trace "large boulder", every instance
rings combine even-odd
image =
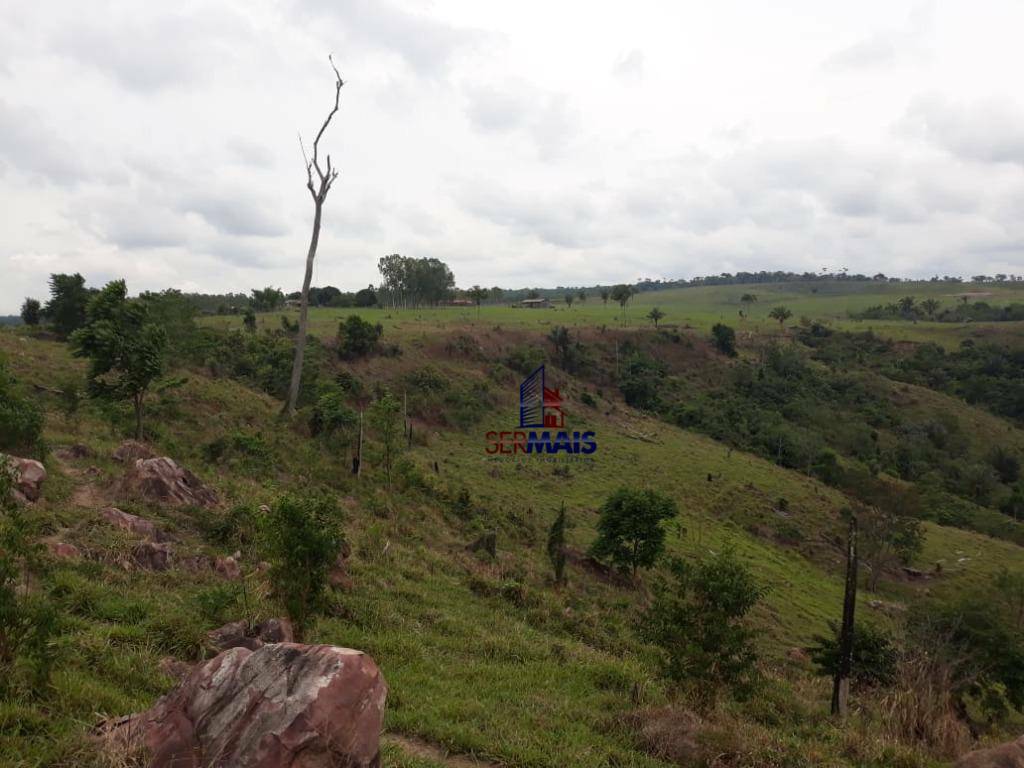
[[[133,547],[131,555],[133,564],[145,570],[156,571],[166,571],[172,567],[173,557],[173,550],[171,545],[167,543],[156,543],[149,541],[143,541]]]
[[[114,507],[108,507],[101,510],[101,515],[106,521],[119,528],[154,542],[164,542],[169,540],[168,535],[151,521],[123,511]]]
[[[216,494],[208,488],[192,473],[167,456],[145,459],[139,459],[130,467],[121,481],[119,491],[124,494],[141,498],[147,501],[175,506],[211,507],[216,505],[218,500]]]
[[[376,768],[380,767],[379,742],[388,687],[372,658],[359,651],[332,646],[279,643],[257,649],[231,648],[196,669],[176,688],[146,711],[101,724],[101,736],[130,754],[147,753],[150,768]]]
[[[1024,768],[1024,736],[1016,741],[1003,744],[992,748],[973,751],[961,757],[955,764],[955,768]]]
[[[41,493],[41,485],[48,475],[42,463],[36,460],[0,454],[0,462],[6,462],[13,475],[14,481],[13,494],[16,500],[24,503],[38,500]]]

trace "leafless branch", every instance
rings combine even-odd
[[[330,155],[327,156],[326,171],[322,169],[319,160],[319,142],[339,109],[340,91],[344,83],[333,60],[333,56],[329,56],[329,60],[336,77],[335,88],[335,97],[333,107],[322,124],[314,140],[313,145],[312,162],[307,164],[307,173],[310,173],[309,165],[316,170],[320,183],[320,197],[325,196],[337,174],[331,167]]]

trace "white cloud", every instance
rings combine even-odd
[[[44,295],[49,271],[81,271],[92,284],[124,275],[133,291],[179,286],[218,292],[271,284],[293,289],[300,281],[312,213],[296,134],[315,132],[334,93],[326,56],[332,51],[346,80],[336,121],[323,142],[342,172],[326,205],[316,281],[355,289],[375,280],[378,256],[395,251],[447,260],[461,284],[568,284],[763,268],[818,269],[825,265],[909,274],[1024,272],[1024,102],[1016,74],[1024,65],[1016,31],[1024,24],[1024,7],[1007,0],[976,6],[873,1],[842,6],[795,0],[786,9],[731,0],[697,6],[636,0],[627,18],[613,5],[527,1],[509,6],[454,0],[231,0],[174,6],[100,0],[83,16],[81,3],[56,0],[0,16],[0,313],[16,311],[25,295]]]

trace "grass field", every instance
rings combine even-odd
[[[1024,323],[948,323],[894,320],[853,320],[848,315],[875,305],[891,303],[906,295],[939,300],[944,308],[958,303],[960,295],[970,295],[972,299],[998,305],[1024,301],[1024,283],[982,284],[957,284],[922,282],[887,283],[842,281],[816,281],[812,283],[793,283],[696,287],[639,293],[631,299],[624,313],[613,301],[603,305],[599,296],[591,296],[584,302],[575,301],[571,308],[558,302],[550,309],[529,309],[486,303],[479,308],[453,307],[401,309],[313,309],[310,316],[312,332],[329,337],[336,332],[338,319],[353,313],[383,325],[387,333],[401,339],[476,324],[538,328],[559,325],[570,327],[649,327],[646,315],[655,305],[665,312],[664,325],[694,328],[705,332],[718,321],[735,326],[739,334],[779,334],[779,324],[767,316],[773,307],[783,305],[793,311],[792,324],[804,316],[829,323],[840,330],[872,331],[890,339],[919,342],[928,341],[952,348],[968,337],[1017,342],[1024,338]],[[279,328],[279,315],[296,316],[295,309],[260,316],[260,327]],[[241,317],[211,317],[205,322],[224,327],[241,327]],[[745,292],[757,295],[757,302],[747,307],[739,299]],[[739,317],[741,309],[748,317]]]
[[[328,447],[279,421],[280,402],[229,379],[213,379],[203,370],[177,370],[184,383],[154,397],[150,418],[157,447],[194,470],[231,505],[269,503],[282,492],[318,486],[345,500],[353,589],[335,594],[309,639],[363,648],[379,662],[390,685],[384,765],[394,768],[452,768],[445,751],[508,768],[668,768],[646,748],[628,718],[675,699],[659,672],[656,650],[638,632],[656,570],[636,585],[572,566],[566,588],[553,587],[545,551],[546,532],[561,502],[569,507],[571,545],[582,554],[594,538],[598,506],[619,485],[655,488],[674,497],[681,513],[669,528],[668,553],[694,557],[731,547],[769,591],[754,615],[767,685],[752,702],[726,703],[708,717],[701,743],[731,757],[730,766],[821,766],[931,766],[943,761],[885,736],[868,700],[846,727],[827,719],[828,683],[788,657],[839,618],[842,600],[841,511],[849,499],[810,477],[635,412],[616,395],[558,371],[573,427],[594,429],[600,447],[591,462],[491,462],[484,453],[484,432],[515,426],[518,376],[497,364],[493,349],[514,343],[539,343],[550,324],[617,327],[620,310],[591,299],[583,306],[538,311],[486,305],[476,310],[361,310],[360,314],[385,326],[385,341],[400,344],[402,356],[345,364],[362,382],[400,387],[408,374],[430,365],[451,381],[490,381],[495,405],[474,425],[461,429],[430,421],[419,421],[405,481],[389,492],[372,453],[362,482],[350,477],[348,449]],[[53,694],[0,704],[0,765],[102,765],[85,735],[101,715],[138,711],[173,684],[153,671],[163,655],[192,661],[205,653],[205,632],[238,615],[237,601],[218,614],[202,607],[223,584],[209,574],[125,572],[115,558],[131,544],[98,521],[97,507],[111,502],[155,520],[176,536],[183,551],[227,555],[230,548],[209,543],[204,515],[116,499],[110,488],[121,468],[107,457],[122,438],[118,423],[87,407],[77,422],[60,416],[57,397],[43,391],[48,444],[86,443],[93,457],[64,463],[51,458],[43,502],[33,509],[33,530],[76,544],[96,556],[79,563],[58,563],[44,585],[64,611]],[[855,327],[845,313],[908,293],[924,297],[933,284],[872,285],[831,294],[828,282],[814,293],[794,285],[687,289],[638,295],[626,310],[630,329],[641,327],[648,307],[661,306],[669,323],[701,333],[714,322],[737,317],[738,296],[750,289],[760,296],[748,322],[750,332],[779,333],[766,311],[777,302],[840,327]],[[943,564],[943,576],[922,584],[889,579],[861,598],[861,617],[889,627],[894,614],[927,595],[939,599],[967,594],[1003,568],[1024,570],[1024,548],[980,535],[929,523],[919,568]],[[62,344],[33,339],[12,328],[0,332],[0,350],[21,382],[51,387],[83,369]],[[1024,445],[1019,431],[996,417],[934,392],[907,388],[908,408],[953,410],[977,435],[979,452],[986,436],[1004,430],[1014,446]],[[214,462],[203,447],[232,430],[259,436],[268,449],[269,463]],[[982,329],[934,323],[892,323],[895,338],[930,338],[950,346]],[[250,576],[255,611],[263,617],[280,613],[267,584]],[[347,309],[312,311],[314,332],[330,337]],[[466,549],[479,533],[497,531],[498,555],[493,561]],[[481,347],[464,355],[444,352],[451,341],[467,336]],[[457,512],[445,501],[464,488],[470,495],[472,512]],[[1024,296],[1018,289],[992,288],[1000,302]],[[205,319],[215,325],[241,325],[237,316]],[[421,754],[401,739],[421,740],[433,750]],[[260,316],[263,327],[277,327],[279,312]],[[251,572],[260,554],[245,550],[242,558]],[[595,408],[578,402],[584,389],[596,397]],[[786,541],[780,533],[797,528],[800,541]]]

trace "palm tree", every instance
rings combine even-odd
[[[929,298],[922,301],[920,306],[925,312],[929,318],[933,318],[940,306],[940,302],[933,298]]]
[[[757,302],[757,295],[749,293],[744,293],[741,297],[740,301],[745,304],[751,304]]]
[[[587,298],[587,294],[584,289],[580,289],[578,293],[577,297],[580,303],[585,303]]]
[[[480,314],[480,308],[482,300],[486,299],[489,293],[487,288],[483,288],[479,285],[475,285],[467,292],[476,305],[478,313],[478,319]]]
[[[604,305],[606,305],[610,297],[610,291],[606,288],[602,288],[600,291],[600,296],[602,300]]]
[[[908,314],[913,311],[915,304],[915,297],[907,295],[898,300],[897,305],[903,314]]]
[[[781,329],[786,320],[792,317],[792,312],[786,307],[781,305],[772,308],[772,309],[769,313],[769,317],[778,321]]]
[[[571,309],[574,299],[573,293],[566,293],[564,296],[565,303],[567,304],[567,307]]]
[[[665,313],[657,307],[653,307],[650,311],[647,316],[653,323],[657,329],[659,321],[665,317]]]

